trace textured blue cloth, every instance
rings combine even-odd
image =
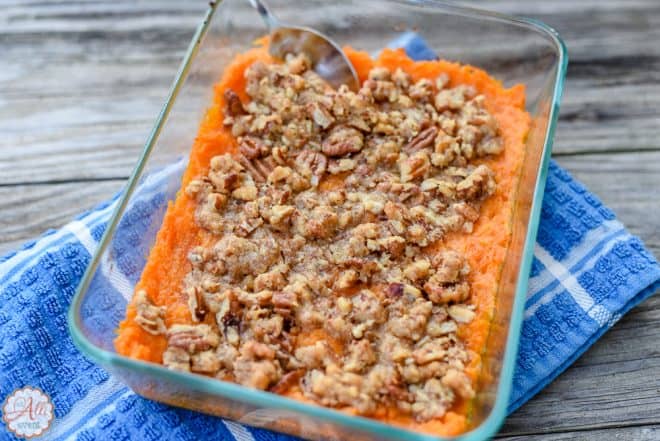
[[[37,240],[27,243],[23,248],[0,259],[0,402],[17,388],[25,386],[39,387],[51,397],[55,408],[55,421],[41,439],[114,440],[195,440],[199,439],[240,440],[288,440],[293,438],[263,430],[244,427],[232,422],[164,405],[141,398],[82,356],[74,346],[67,332],[66,310],[117,201],[114,199],[81,216],[58,231],[50,231]],[[653,255],[615,219],[614,214],[559,166],[551,162],[530,281],[520,348],[509,410],[513,411],[555,378],[626,312],[660,287],[660,269]],[[133,250],[133,244],[140,242],[138,235],[147,228],[155,211],[172,192],[158,185],[157,177],[139,187],[142,193],[118,228],[122,238],[114,243],[116,254],[127,258],[119,261],[120,269],[130,281],[137,277],[144,250]],[[415,57],[422,58],[429,53],[421,40],[405,37],[398,41]],[[0,439],[14,439],[0,420]],[[116,324],[111,314],[119,311],[108,311],[105,319]],[[176,173],[180,173],[181,165],[175,165]]]

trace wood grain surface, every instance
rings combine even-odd
[[[59,227],[78,213],[111,196],[122,187],[135,162],[163,101],[186,47],[206,7],[206,1],[64,1],[0,0],[0,255],[51,228]],[[553,156],[615,211],[632,232],[640,236],[656,255],[660,255],[660,58],[660,2],[653,0],[523,1],[497,0],[461,3],[542,20],[557,29],[569,48],[570,62]],[[660,440],[660,297],[654,297],[635,308],[560,377],[508,419],[498,437],[508,440]]]

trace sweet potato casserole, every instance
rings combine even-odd
[[[508,245],[515,185],[518,179],[529,120],[523,109],[523,87],[507,89],[478,69],[440,61],[414,63],[401,51],[385,50],[376,61],[364,53],[345,49],[361,78],[361,90],[333,89],[311,69],[304,55],[290,55],[284,63],[272,60],[261,46],[237,57],[216,87],[216,98],[201,125],[179,195],[170,206],[116,341],[118,353],[163,364],[171,369],[193,372],[425,431],[450,434],[462,430],[473,395],[500,271]]]

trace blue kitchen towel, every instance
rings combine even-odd
[[[156,440],[289,440],[294,438],[142,399],[82,355],[72,343],[67,330],[66,312],[76,288],[104,231],[105,225],[118,201],[117,196],[56,231],[50,231],[37,240],[25,244],[23,248],[0,259],[0,403],[16,389],[26,386],[39,387],[51,397],[56,417],[50,428],[40,439],[56,440],[71,439],[86,441],[105,439],[116,441],[133,439]],[[557,164],[551,161],[530,280],[521,340],[509,410],[515,410],[558,375],[631,308],[655,292],[660,286],[660,266],[638,238],[629,234],[609,209]],[[131,244],[140,240],[135,235],[147,229],[154,215],[175,190],[171,184],[179,178],[183,165],[182,161],[153,175],[141,183],[118,232],[126,232],[115,251],[124,258],[118,263],[130,283],[135,276],[136,258],[144,258],[143,250],[132,250]],[[421,39],[408,36],[399,41],[413,57],[424,58],[429,52]],[[0,419],[0,439],[15,439]]]

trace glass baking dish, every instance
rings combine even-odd
[[[116,331],[159,229],[168,203],[175,198],[199,122],[211,100],[214,85],[233,56],[250,48],[254,40],[267,32],[257,13],[246,0],[212,1],[190,44],[166,102],[73,301],[69,313],[69,327],[75,343],[87,355],[140,394],[151,399],[232,419],[242,423],[314,439],[378,439],[421,440],[444,439],[477,440],[494,435],[504,419],[511,386],[526,292],[548,164],[567,61],[566,49],[557,34],[543,23],[427,1],[270,1],[270,5],[283,21],[320,30],[341,44],[376,53],[392,39],[415,32],[441,58],[478,66],[507,85],[526,84],[526,109],[533,118],[514,211],[512,241],[502,272],[477,395],[469,417],[469,432],[452,438],[416,433],[366,418],[351,416],[334,410],[194,374],[171,371],[162,366],[118,356],[113,346]]]

